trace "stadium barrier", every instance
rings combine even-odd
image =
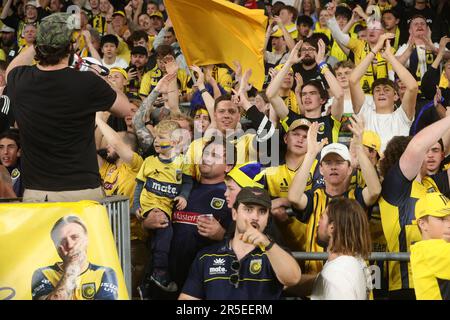
[[[410,252],[372,252],[368,260],[371,261],[409,261],[410,257]],[[324,261],[328,259],[328,253],[324,252],[291,252],[296,260],[324,260]]]
[[[131,264],[130,232],[130,221],[129,198],[124,196],[111,196],[103,199],[100,203],[106,207],[115,241],[120,262],[124,276],[129,296],[132,297]]]

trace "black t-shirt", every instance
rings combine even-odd
[[[8,95],[14,107],[13,113],[19,126],[22,151],[22,160],[24,184],[24,188],[49,191],[65,191],[100,187],[100,179],[94,138],[95,118],[95,112],[108,110],[113,104],[118,94],[103,80],[92,72],[80,72],[69,68],[53,71],[43,71],[34,66],[23,66],[12,69],[8,75]]]

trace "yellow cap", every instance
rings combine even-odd
[[[442,194],[438,192],[432,192],[428,193],[417,201],[415,209],[415,216],[416,220],[428,215],[436,217],[444,217],[450,215],[450,201],[447,197]]]
[[[119,15],[123,17],[125,17],[125,15],[124,11],[122,11],[118,10],[120,11],[115,11],[112,16]]]
[[[160,11],[157,11],[153,12],[150,16],[150,17],[157,16],[163,19],[163,15]]]
[[[377,151],[377,152],[381,157],[381,140],[379,136],[376,132],[372,131],[364,131],[362,140],[362,144],[367,147],[372,148]]]
[[[278,71],[281,70],[283,68],[284,64],[280,64],[278,65],[273,69]],[[294,73],[294,71],[291,66],[290,71],[292,73]]]
[[[288,133],[290,131],[292,131],[299,127],[303,127],[307,130],[308,130],[311,124],[311,122],[305,118],[300,118],[302,119],[297,119],[292,122],[288,129]]]
[[[128,80],[128,76],[126,71],[122,68],[118,67],[114,67],[110,69],[110,73],[117,72],[121,73],[124,76],[125,80]]]

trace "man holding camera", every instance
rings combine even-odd
[[[100,200],[104,195],[101,184],[97,161],[94,137],[95,112],[108,110],[120,117],[128,115],[131,111],[127,98],[123,93],[111,87],[108,83],[92,72],[82,72],[69,68],[69,61],[73,53],[72,34],[75,21],[70,14],[57,13],[44,18],[39,26],[35,47],[31,46],[22,52],[11,63],[6,72],[9,96],[14,106],[14,115],[19,127],[23,153],[24,201],[59,201]],[[31,66],[33,59],[37,60],[37,65]]]

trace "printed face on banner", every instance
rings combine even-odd
[[[0,225],[9,226],[0,230],[0,299],[9,299],[20,300],[31,299],[37,300],[52,299],[75,300],[105,300],[128,299],[128,296],[106,210],[102,205],[88,201],[82,201],[77,203],[11,204],[0,205]],[[64,277],[64,285],[58,285]]]

